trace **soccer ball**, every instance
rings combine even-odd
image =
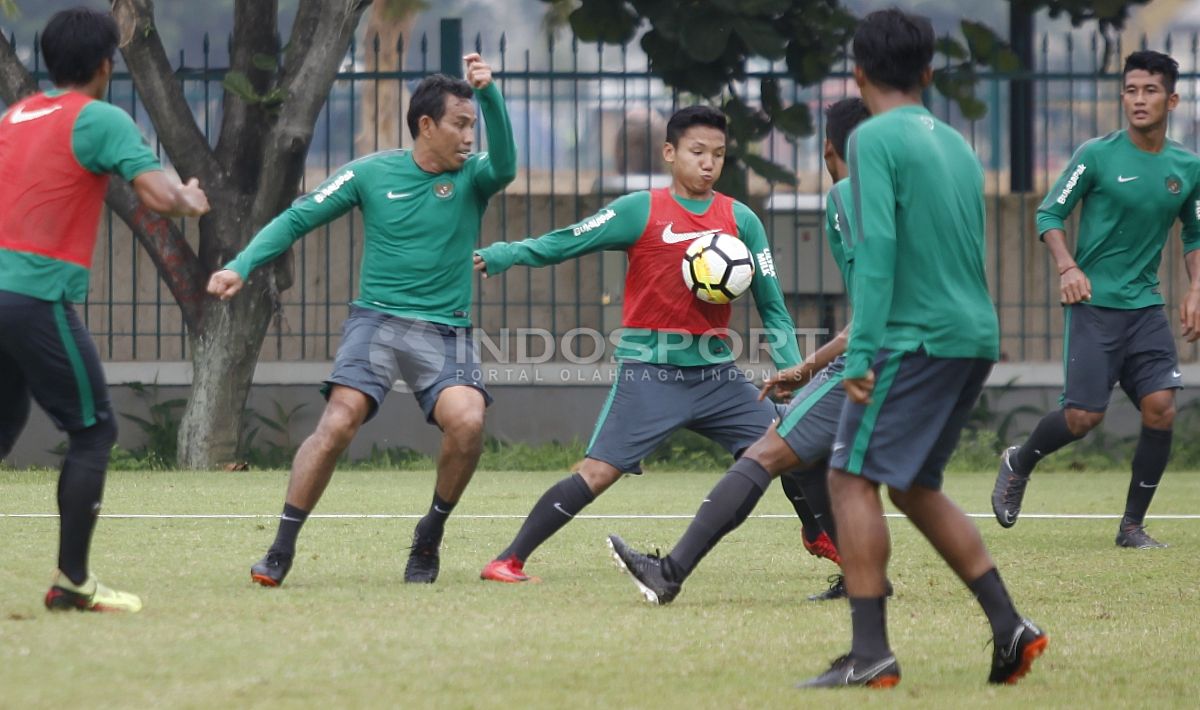
[[[682,262],[682,273],[685,285],[696,297],[705,302],[715,304],[726,304],[742,295],[750,286],[754,273],[754,262],[748,249],[741,240],[728,234],[720,233],[698,238],[689,245]]]

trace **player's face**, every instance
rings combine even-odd
[[[726,151],[726,138],[724,132],[712,126],[695,125],[685,130],[678,140],[678,145],[665,144],[663,154],[664,160],[670,167],[674,185],[678,193],[685,197],[705,198],[709,195],[722,170]]]
[[[1168,114],[1178,103],[1179,95],[1167,92],[1163,84],[1163,76],[1159,74],[1152,74],[1144,70],[1136,69],[1127,73],[1124,78],[1122,101],[1125,114],[1132,128],[1144,130],[1156,128],[1164,124]]]
[[[474,128],[476,121],[476,110],[472,100],[450,95],[445,95],[446,109],[441,119],[435,122],[427,115],[421,118],[422,137],[433,156],[446,171],[459,170],[470,155],[474,139]]]

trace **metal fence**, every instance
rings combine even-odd
[[[648,74],[645,58],[626,47],[551,43],[537,49],[513,49],[502,36],[467,40],[493,64],[514,126],[520,166],[516,181],[489,207],[482,242],[520,239],[584,218],[611,197],[654,183],[665,118],[685,100]],[[1001,321],[1003,357],[1012,360],[1057,360],[1061,353],[1061,309],[1057,303],[1057,278],[1034,233],[1032,212],[1079,142],[1122,126],[1116,46],[1107,56],[1102,38],[1072,33],[1040,37],[1034,70],[1020,75],[981,74],[976,94],[989,106],[985,118],[966,120],[952,102],[933,92],[926,97],[929,108],[964,134],[976,150],[986,171],[989,215],[989,278]],[[822,243],[823,195],[830,185],[822,166],[823,106],[856,92],[847,63],[818,85],[803,88],[788,80],[781,66],[765,62],[755,65],[736,92],[756,102],[761,79],[777,78],[788,101],[807,103],[816,119],[816,135],[795,142],[774,134],[761,144],[761,154],[798,174],[799,188],[751,180],[751,204],[764,220],[776,254],[777,269],[797,326],[833,330],[845,322],[847,308],[839,277]],[[313,185],[348,160],[375,150],[412,145],[403,118],[410,87],[448,61],[456,72],[463,42],[453,23],[444,23],[441,37],[421,37],[398,53],[407,60],[398,72],[367,71],[382,50],[378,45],[352,46],[318,122],[308,161],[307,186]],[[180,360],[189,354],[180,314],[149,260],[110,213],[103,222],[85,316],[106,360]],[[609,330],[619,326],[624,259],[619,255],[594,255],[545,270],[518,269],[478,284],[474,321],[485,331],[543,327],[557,337],[578,326]],[[362,254],[362,227],[354,215],[306,236],[296,247],[296,280],[263,347],[264,360],[331,359],[337,347],[346,303],[356,297],[356,270]],[[1017,196],[1009,193],[1009,84],[1016,78],[1034,82],[1035,192]],[[1171,124],[1171,136],[1195,151],[1200,144],[1200,37],[1194,34],[1156,44],[1181,61],[1180,103]],[[223,68],[209,66],[208,38],[199,62],[180,54],[177,72],[201,129],[215,141],[221,110]],[[134,117],[157,148],[157,138],[127,73],[115,75],[109,99]],[[1164,294],[1173,309],[1186,287],[1178,240],[1173,238],[1163,261]],[[734,326],[744,330],[757,323],[751,301],[736,303]],[[26,46],[31,70],[44,79],[35,47]],[[1181,354],[1186,361],[1197,360],[1197,349],[1187,345]],[[194,244],[196,229],[183,225]]]

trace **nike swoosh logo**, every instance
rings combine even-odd
[[[1013,522],[1013,517],[1011,511],[1004,511],[1003,516],[1005,522],[1011,525]]]
[[[441,514],[448,514],[452,511],[442,509],[438,506],[435,503],[432,507],[434,511],[435,511]]]
[[[30,121],[45,117],[63,108],[61,105],[56,105],[43,109],[31,111],[25,111],[23,107],[19,107],[13,111],[10,117],[10,123],[16,124]]]
[[[292,517],[285,515],[281,515],[281,519],[292,522],[303,522],[303,520],[299,518]]]
[[[1158,484],[1157,483],[1150,485],[1147,484],[1143,481],[1139,481],[1139,486],[1143,488],[1146,488],[1151,489],[1156,488]]]
[[[410,192],[396,193],[390,191],[386,194],[388,198],[393,200],[400,199],[404,199],[412,196],[415,194]]]
[[[842,450],[846,448],[846,444],[839,442],[833,445],[832,450],[833,452],[837,452]]]
[[[662,235],[662,239],[664,243],[671,244],[689,241],[702,237],[716,234],[721,230],[717,229],[707,230],[698,232],[680,233],[674,233],[672,230],[673,223],[669,223],[663,230]]]
[[[1172,377],[1175,378],[1181,378],[1182,373],[1178,370],[1173,370],[1172,373]]]
[[[562,507],[560,503],[556,502],[553,505],[554,509],[572,519],[574,516],[568,512]]]
[[[1140,176],[1126,177],[1122,176],[1118,176],[1118,183],[1125,183],[1139,179]]]
[[[868,679],[884,669],[894,661],[893,657],[889,657],[869,667],[861,673],[856,673],[852,667],[848,672],[847,679],[850,683],[856,683]]]

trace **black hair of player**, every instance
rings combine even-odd
[[[84,7],[77,7],[54,13],[40,36],[41,51],[52,82],[57,86],[76,86],[90,83],[105,59],[112,60],[118,47],[119,35],[116,22],[111,14]]]
[[[846,150],[850,133],[862,122],[871,116],[865,103],[861,98],[852,97],[840,100],[826,107],[825,113],[826,119],[826,137],[832,144],[834,150],[839,158],[846,161]]]
[[[669,119],[666,130],[666,142],[678,148],[678,141],[689,128],[699,125],[712,127],[720,130],[723,134],[727,132],[727,120],[724,114],[711,106],[701,105],[695,105],[678,110]]]
[[[411,97],[406,119],[411,135],[415,140],[420,131],[419,121],[422,116],[429,116],[435,123],[439,123],[446,111],[446,96],[452,96],[463,99],[471,99],[474,95],[471,87],[465,80],[454,78],[441,73],[428,76],[420,82]]]
[[[1142,50],[1130,54],[1126,59],[1122,73],[1123,77],[1133,70],[1143,70],[1152,75],[1161,75],[1164,88],[1168,94],[1174,94],[1179,71],[1179,63],[1167,54],[1149,50]]]
[[[931,65],[934,52],[935,37],[932,25],[926,17],[891,8],[870,13],[860,21],[853,38],[852,49],[855,62],[861,68],[872,83],[907,92],[920,87],[923,72]]]

